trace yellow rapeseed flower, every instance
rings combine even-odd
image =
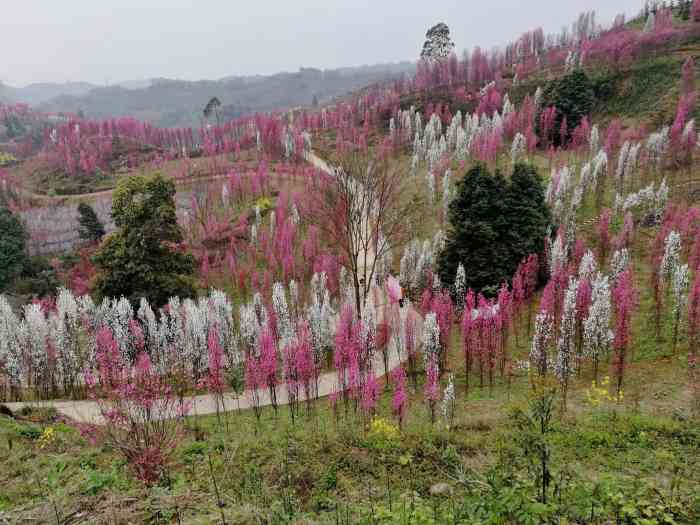
[[[39,448],[44,449],[53,444],[56,440],[56,435],[54,427],[48,427],[44,429],[38,441],[39,445]]]

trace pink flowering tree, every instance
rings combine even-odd
[[[435,424],[436,411],[436,407],[440,397],[439,378],[439,369],[438,358],[436,354],[431,354],[427,360],[426,367],[426,381],[424,387],[424,397],[428,407],[431,420],[431,423]]]
[[[469,387],[469,379],[471,372],[472,364],[474,356],[474,350],[476,346],[475,341],[475,296],[473,290],[469,289],[467,293],[461,322],[462,334],[462,348],[465,364],[465,383],[466,395],[468,395]]]
[[[616,393],[619,401],[621,400],[623,383],[627,356],[631,339],[631,319],[636,300],[636,293],[633,282],[631,270],[627,269],[618,277],[616,286],[613,290],[613,300],[615,311],[615,318],[613,346],[615,352],[614,367],[614,372],[616,380]]]
[[[204,387],[215,398],[217,420],[220,424],[220,415],[225,409],[224,393],[226,385],[225,374],[224,352],[220,343],[217,331],[215,327],[211,327],[209,331],[207,340],[208,352],[208,367],[207,372],[200,381],[200,386]]]
[[[696,270],[694,282],[693,282],[688,302],[688,340],[689,344],[688,365],[689,382],[693,396],[693,408],[696,413],[700,413],[700,271]]]
[[[169,385],[154,368],[148,355],[142,352],[137,356],[135,365],[128,365],[121,362],[109,367],[100,364],[96,377],[90,370],[85,375],[85,380],[92,398],[97,401],[104,424],[92,427],[88,430],[91,434],[122,454],[138,479],[149,485],[156,483],[165,476],[173,454],[182,436],[184,419],[190,407],[180,404]],[[103,332],[102,336],[110,352],[113,347]]]

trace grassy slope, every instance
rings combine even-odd
[[[212,453],[215,477],[226,504],[224,514],[231,523],[287,522],[289,517],[313,516],[320,523],[336,523],[336,507],[349,523],[370,523],[368,516],[379,516],[383,507],[402,508],[402,495],[413,494],[416,513],[437,513],[436,523],[446,520],[452,506],[488,497],[474,486],[506,468],[527,479],[511,415],[514,410],[524,407],[530,391],[526,374],[517,371],[510,389],[499,376],[493,388],[473,388],[465,395],[463,366],[456,333],[450,362],[457,386],[457,417],[449,432],[443,421],[432,427],[422,400],[422,386],[412,396],[412,406],[404,429],[396,440],[377,439],[367,429],[366,422],[352,411],[336,420],[324,400],[316,406],[310,420],[292,425],[285,408],[276,419],[269,409],[257,425],[252,413],[231,414],[219,425],[214,417],[192,419],[182,444],[175,453],[170,485],[146,489],[134,480],[123,461],[114,451],[87,444],[73,427],[59,422],[31,423],[0,418],[0,447],[7,447],[0,478],[0,508],[19,521],[24,516],[54,521],[53,500],[62,518],[72,514],[77,523],[175,522],[178,513],[183,523],[213,523],[218,515],[206,454]],[[697,518],[700,509],[699,432],[697,422],[687,418],[689,397],[684,359],[685,341],[676,356],[669,355],[669,323],[662,344],[657,344],[648,321],[651,306],[645,250],[652,231],[640,231],[634,253],[638,288],[642,291],[635,326],[634,359],[626,375],[625,399],[622,405],[606,402],[595,408],[587,399],[591,378],[589,366],[573,383],[567,415],[557,422],[552,438],[554,473],[575,478],[565,490],[575,506],[578,492],[597,488],[611,498],[618,493],[636,499],[635,487],[652,486],[668,499],[672,486],[678,500]],[[439,482],[449,482],[454,492],[451,498],[429,497],[430,487]],[[513,338],[510,351],[522,360],[527,356],[526,334],[522,328],[517,342]],[[49,425],[56,430],[57,440],[42,448],[40,432]],[[383,397],[379,415],[390,420],[389,394]],[[595,211],[588,201],[581,212],[580,222],[585,224]],[[195,426],[204,429],[205,441],[196,441]],[[465,486],[456,481],[465,471],[470,483]]]
[[[219,517],[206,455],[211,452],[216,480],[223,495],[225,518],[231,523],[289,522],[312,514],[316,523],[369,523],[383,512],[382,507],[400,508],[404,503],[400,495],[407,493],[419,512],[441,524],[454,505],[487,499],[494,473],[511,472],[519,479],[528,479],[511,414],[525,403],[530,390],[526,376],[518,372],[509,389],[499,377],[494,388],[474,388],[465,396],[463,366],[455,343],[450,360],[458,388],[457,416],[452,429],[430,425],[419,387],[412,395],[413,404],[405,427],[398,439],[380,439],[366,430],[366,423],[352,412],[336,420],[323,401],[316,406],[309,421],[292,425],[285,409],[276,419],[269,409],[258,425],[251,413],[232,414],[220,426],[213,417],[195,419],[175,455],[170,485],[146,489],[134,481],[120,457],[108,449],[91,446],[65,423],[14,421],[0,416],[0,451],[3,458],[0,474],[0,509],[14,520],[31,517],[50,524],[54,519],[53,501],[62,518],[72,515],[75,523],[177,523],[177,513],[183,523],[212,523]],[[677,356],[669,353],[670,322],[666,322],[663,340],[657,344],[649,318],[652,302],[647,284],[649,269],[644,252],[655,231],[639,230],[633,254],[641,305],[634,320],[634,359],[627,373],[624,403],[595,407],[586,399],[591,379],[588,366],[572,386],[567,415],[557,420],[552,438],[554,473],[562,479],[569,475],[574,479],[562,489],[571,505],[576,507],[580,494],[598,484],[601,500],[618,496],[642,507],[645,498],[637,497],[634,486],[652,485],[663,500],[682,502],[688,524],[700,516],[700,433],[697,422],[687,417],[690,400],[685,363],[686,341],[681,342]],[[674,112],[683,53],[679,51],[637,62],[614,81],[615,90],[600,109],[600,120],[619,114],[632,123],[665,123]],[[453,497],[429,497],[430,487],[439,482],[451,483]],[[57,440],[42,448],[38,434],[49,425],[56,430]],[[523,332],[510,351],[522,359],[528,354]],[[579,222],[586,225],[596,212],[589,201],[580,213]],[[421,237],[427,237],[439,224],[432,219],[422,225]],[[379,415],[389,420],[388,395],[383,397]],[[194,425],[205,431],[206,440],[196,442]],[[682,199],[686,194],[680,185],[674,195]],[[670,177],[680,183],[686,175],[678,173]]]

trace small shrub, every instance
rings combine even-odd
[[[103,489],[114,486],[116,481],[114,473],[110,472],[104,472],[96,470],[89,470],[87,473],[87,478],[83,493],[87,495],[95,495],[102,491]]]
[[[185,448],[182,452],[183,461],[188,464],[190,464],[200,460],[205,457],[209,449],[207,443],[202,441],[194,441],[185,447]]]
[[[17,433],[22,437],[35,441],[41,438],[42,432],[40,428],[36,426],[32,425],[24,425],[17,428]]]

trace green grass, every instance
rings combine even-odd
[[[216,481],[225,501],[224,513],[229,523],[289,523],[306,515],[318,523],[335,523],[336,507],[350,513],[352,523],[363,523],[374,512],[400,507],[403,495],[415,495],[414,510],[424,505],[429,515],[436,503],[444,509],[473,505],[473,490],[456,480],[465,475],[474,483],[495,476],[516,475],[519,494],[533,502],[528,473],[511,413],[524,409],[531,390],[526,375],[518,375],[509,389],[498,376],[494,387],[472,388],[465,397],[461,357],[454,352],[450,361],[457,385],[457,415],[450,431],[442,419],[433,427],[421,399],[421,388],[411,396],[413,406],[398,439],[376,439],[367,429],[368,421],[350,409],[346,415],[341,405],[337,420],[325,401],[317,402],[309,418],[292,424],[286,407],[277,416],[267,407],[260,422],[249,412],[226,414],[220,424],[214,416],[189,418],[183,441],[175,453],[167,484],[147,489],[136,481],[120,456],[113,450],[88,444],[73,427],[59,421],[51,414],[37,415],[32,421],[0,419],[0,451],[4,458],[0,481],[3,488],[0,509],[14,519],[30,517],[50,520],[54,503],[63,517],[83,509],[86,523],[156,522],[172,522],[178,512],[183,523],[213,523],[218,515],[207,458],[211,453]],[[581,490],[606,483],[624,490],[653,486],[663,492],[678,482],[676,498],[687,505],[688,516],[698,516],[700,431],[696,421],[678,415],[687,413],[687,392],[683,364],[678,360],[640,358],[628,370],[625,402],[594,408],[585,400],[591,378],[589,370],[573,381],[567,414],[557,419],[551,439],[553,471],[571,476],[567,490]],[[430,488],[441,482],[450,483],[451,497],[431,497]],[[41,434],[48,425],[55,429],[56,441],[41,449]],[[382,399],[377,416],[391,421],[388,393]],[[502,490],[515,485],[501,479],[495,486]],[[527,348],[513,349],[523,355]]]

